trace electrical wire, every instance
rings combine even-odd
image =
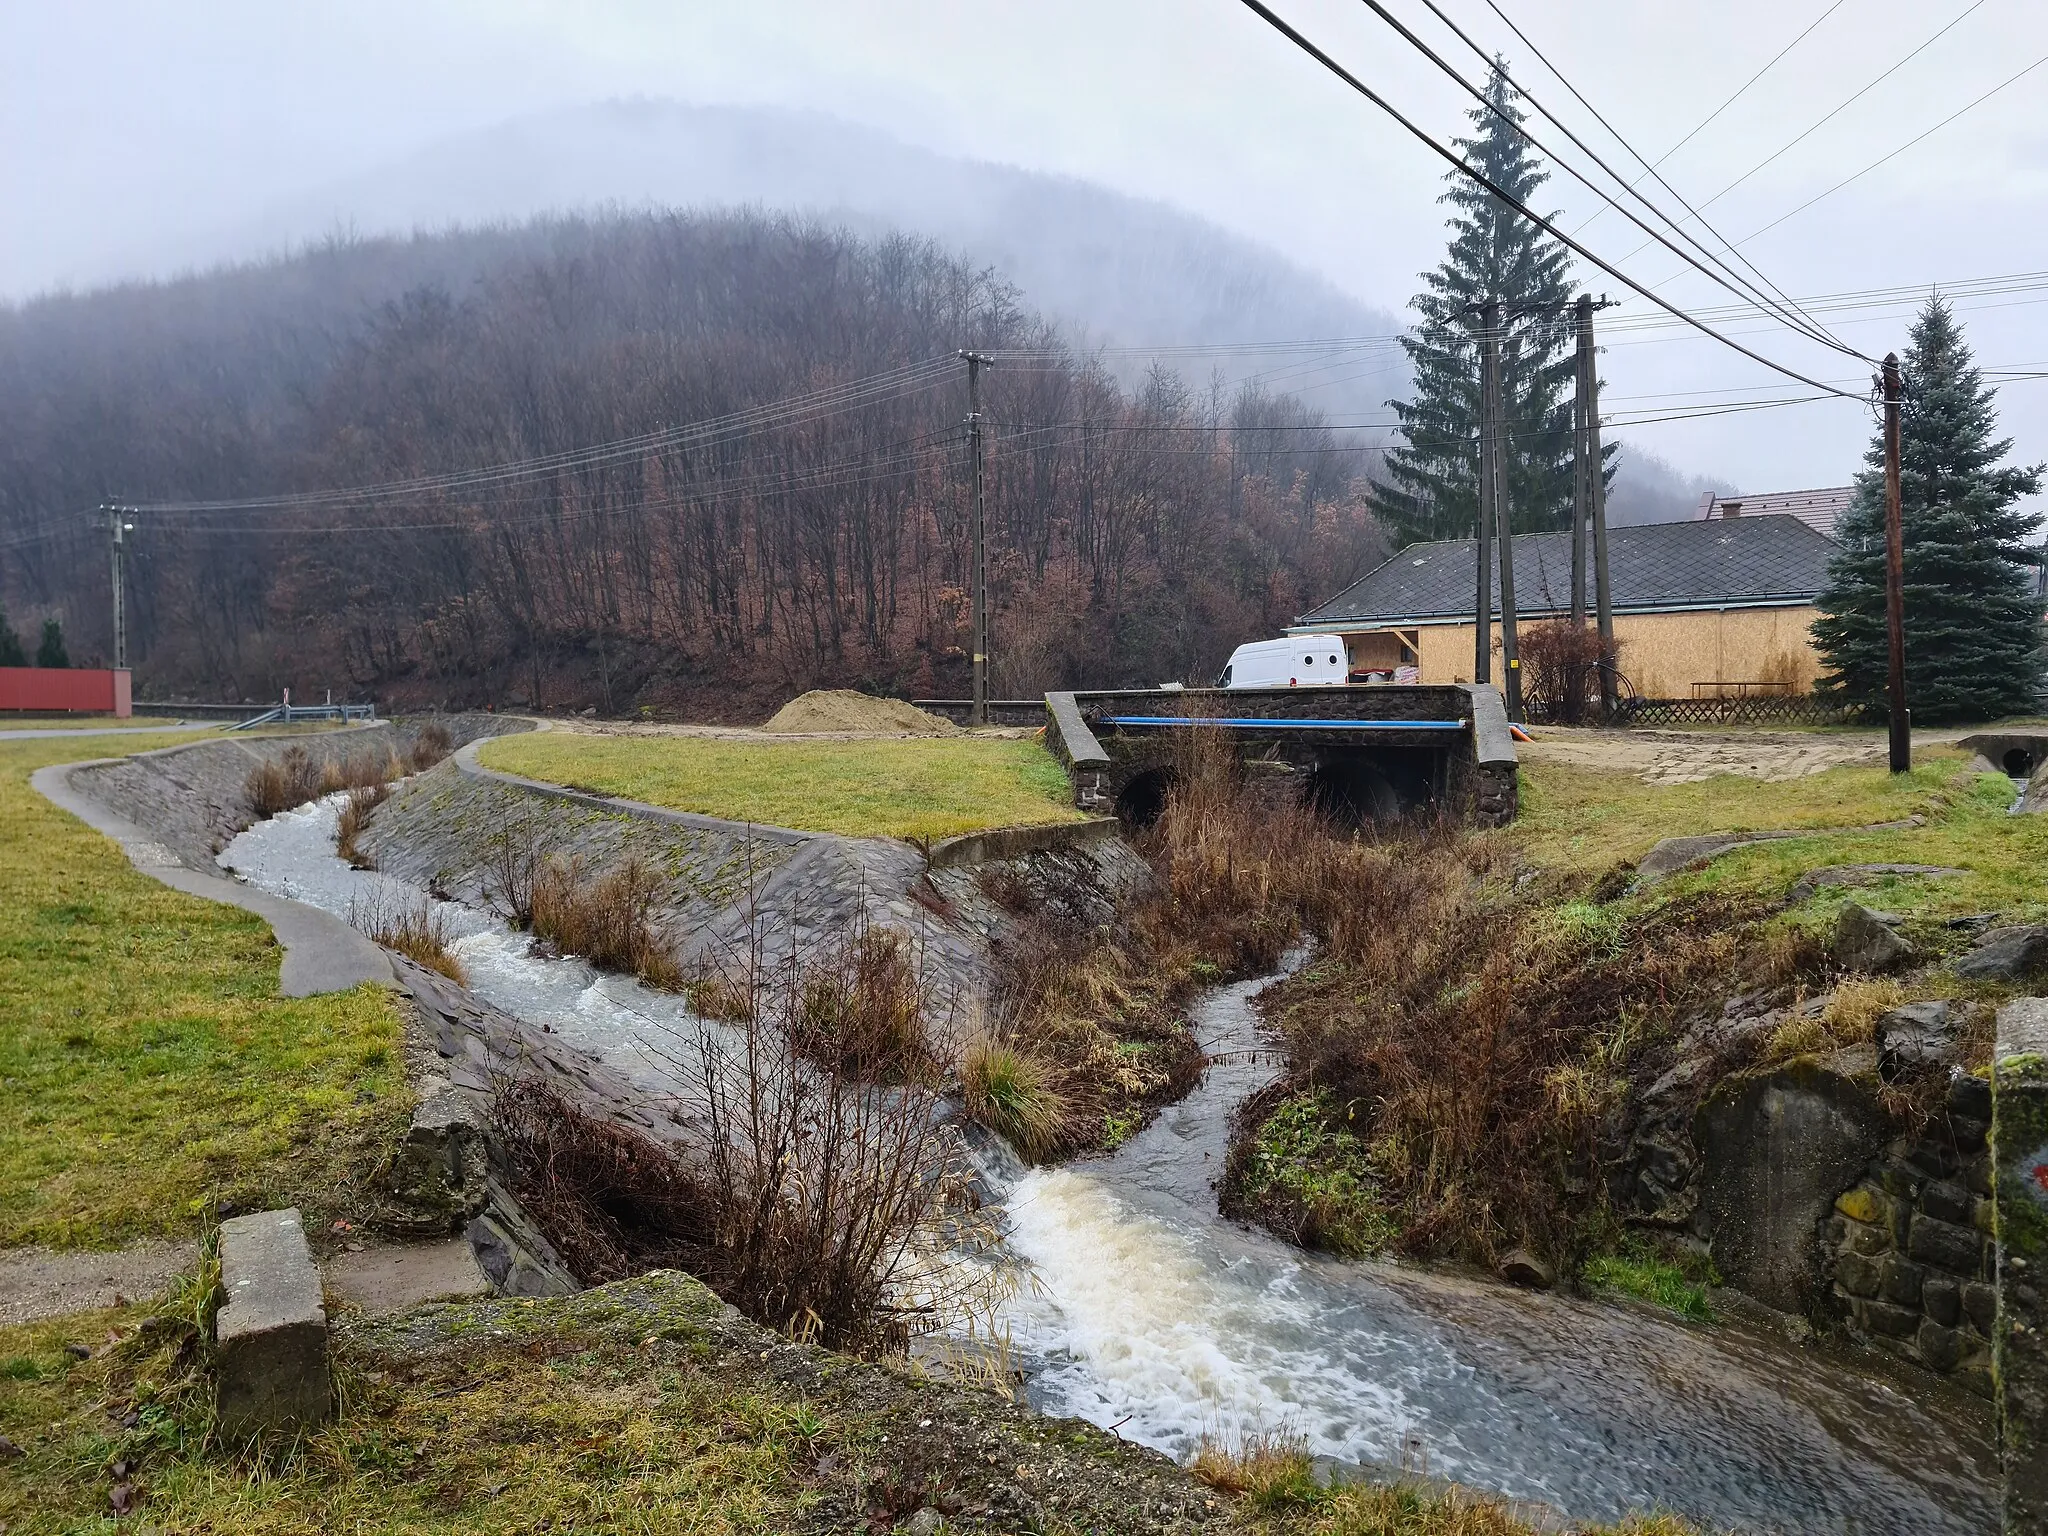
[[[1802,41],[1845,4],[1847,0],[1833,0],[1826,10],[1788,43],[1740,87],[1654,162],[1648,165],[1646,174],[1658,169],[1730,107]],[[1572,231],[1576,235],[1589,227],[1607,212],[1604,206],[1592,214]]]
[[[1629,155],[1646,168],[1646,176],[1628,183],[1596,156],[1596,163],[1635,197],[1658,214],[1673,232],[1705,252],[1707,247],[1683,232],[1683,221],[1675,220],[1653,205],[1636,190],[1642,180],[1653,178],[1731,255],[1752,273],[1756,280],[1799,319],[1787,322],[1819,341],[1869,364],[1877,362],[1843,343],[1803,309],[1735,247],[1690,202],[1649,163],[1501,7],[1497,0],[1486,2],[1514,34]],[[1445,14],[1435,0],[1422,0],[1428,9],[1484,60],[1486,52]],[[1547,110],[1502,68],[1503,78],[1566,133],[1583,150],[1592,154],[1558,117]],[[1718,257],[1712,257],[1716,265],[1732,272]],[[1756,284],[1745,284],[1755,294]]]
[[[1437,155],[1594,266],[1643,297],[1735,351],[1795,381],[1860,402],[1864,396],[1836,390],[1735,341],[1702,322],[1592,252],[1521,202],[1455,153],[1438,142],[1330,56],[1266,6],[1262,0],[1240,0],[1255,14],[1392,118]]]

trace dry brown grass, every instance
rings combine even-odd
[[[631,974],[652,986],[681,991],[687,979],[671,945],[657,932],[652,918],[669,881],[638,856],[631,856],[601,874],[593,874],[583,857],[576,857],[544,856],[529,866],[522,893],[531,932],[567,953],[581,956],[598,968]]]
[[[426,897],[413,902],[379,898],[351,906],[350,923],[376,942],[462,985],[468,984],[465,971],[450,949],[451,935],[441,910]]]
[[[252,813],[261,820],[338,791],[384,786],[405,775],[408,769],[387,741],[353,748],[338,758],[318,761],[303,744],[293,743],[276,756],[257,764],[245,781],[245,798]]]
[[[415,732],[407,754],[408,763],[413,772],[422,772],[436,765],[450,755],[454,748],[453,738],[447,727],[438,721],[430,721]]]
[[[923,1024],[927,1002],[909,941],[902,933],[870,924],[863,914],[848,933],[807,970],[792,1025],[795,1048],[819,1064],[847,1072],[868,1069],[878,1081],[897,1082],[929,1074],[934,1064]]]
[[[1324,1493],[1317,1479],[1315,1462],[1304,1436],[1283,1431],[1256,1430],[1241,1437],[1234,1443],[1216,1435],[1203,1435],[1187,1466],[1194,1477],[1208,1486],[1246,1498],[1255,1510],[1267,1511],[1285,1510],[1318,1502]]]
[[[337,814],[336,849],[338,855],[357,869],[370,870],[375,868],[375,859],[358,846],[358,839],[367,826],[369,813],[389,796],[389,788],[385,783],[352,788]]]
[[[984,1036],[970,1044],[960,1068],[964,1108],[969,1117],[1002,1137],[1026,1162],[1038,1162],[1054,1152],[1071,1137],[1072,1108],[1059,1085],[1061,1074],[1053,1063],[1027,1048]]]
[[[768,964],[755,935],[735,996],[748,1000],[744,1017],[731,1026],[707,1025],[653,1046],[693,1107],[663,1138],[599,1117],[537,1075],[514,1076],[498,1085],[496,1116],[521,1201],[581,1280],[592,1284],[659,1267],[689,1269],[749,1317],[797,1336],[865,1352],[900,1351],[911,1336],[984,1311],[1006,1271],[971,1256],[993,1233],[975,1212],[955,1131],[941,1120],[937,1076],[905,1079],[885,1093],[870,1085],[891,1074],[893,1042],[846,1012],[820,1017],[817,998],[852,998],[865,986],[858,946],[835,946]],[[827,1043],[818,1036],[836,1018],[845,1031]]]

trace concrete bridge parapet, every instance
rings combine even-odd
[[[1244,761],[1296,776],[1297,791],[1327,809],[1357,820],[1386,820],[1415,809],[1432,808],[1494,826],[1512,819],[1518,807],[1517,756],[1499,692],[1486,686],[1376,685],[1281,689],[1126,690],[1047,694],[1048,743],[1068,768],[1078,805],[1116,812],[1127,821],[1144,822],[1156,813],[1172,775],[1176,736],[1192,726],[1207,725],[1221,732]]]

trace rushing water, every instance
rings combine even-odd
[[[1595,1304],[1414,1270],[1324,1260],[1219,1218],[1211,1183],[1223,1166],[1229,1110],[1271,1077],[1247,983],[1213,990],[1195,1010],[1197,1033],[1214,1062],[1200,1087],[1112,1157],[1036,1171],[1003,1170],[1011,1250],[1030,1264],[1037,1283],[1012,1302],[1007,1319],[1042,1407],[1115,1427],[1122,1436],[1183,1455],[1201,1435],[1259,1428],[1300,1432],[1318,1454],[1344,1462],[1396,1464],[1557,1506],[1575,1517],[1609,1519],[1640,1509],[1671,1509],[1717,1528],[1791,1532],[1980,1533],[1996,1528],[1986,1410],[1919,1376],[1882,1377],[1734,1324],[1699,1329],[1637,1308]],[[499,1007],[591,1049],[656,1092],[672,1088],[662,1044],[698,1026],[680,1001],[570,960],[543,957],[489,913],[439,902],[474,991]],[[408,884],[350,868],[333,854],[333,802],[278,816],[237,837],[220,862],[262,887],[345,917],[368,902],[423,900]]]

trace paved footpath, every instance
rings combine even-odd
[[[186,732],[208,728],[209,722],[176,722],[157,726],[102,726],[92,727],[0,730],[0,740],[35,740],[108,735],[137,736],[169,732]]]

